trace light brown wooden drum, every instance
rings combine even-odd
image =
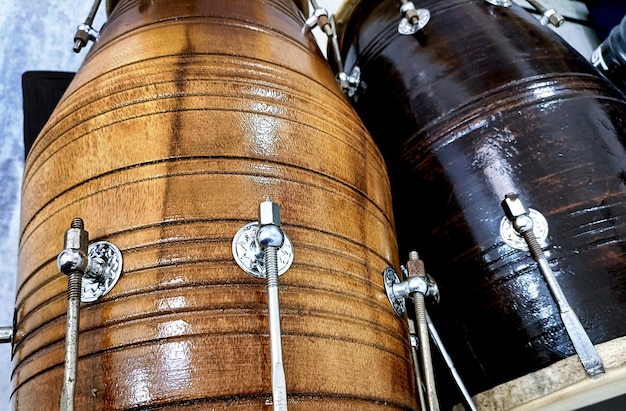
[[[67,278],[58,272],[55,261],[72,218],[82,216],[91,241],[106,240],[118,245],[124,256],[124,273],[113,291],[99,301],[81,306],[76,410],[265,409],[271,402],[269,345],[265,282],[241,271],[230,250],[233,237],[242,226],[257,219],[258,205],[267,195],[281,206],[283,227],[295,249],[293,267],[279,278],[284,361],[290,409],[416,409],[415,390],[405,322],[393,314],[383,288],[382,273],[386,266],[398,266],[388,178],[382,157],[341,91],[294,3],[286,0],[244,1],[128,1],[117,2],[101,35],[30,152],[25,166],[15,332],[12,408],[21,410],[58,409],[63,376]]]

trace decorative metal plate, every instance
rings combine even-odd
[[[400,279],[395,271],[392,267],[387,267],[383,273],[383,279],[386,293],[390,303],[395,312],[398,316],[402,316],[406,311],[406,303],[404,298],[397,298],[393,291],[394,284],[400,283]]]
[[[521,250],[528,251],[529,249],[527,244],[523,237],[516,231],[511,222],[507,217],[504,216],[500,224],[500,234],[504,242],[508,245],[516,249]],[[533,222],[533,232],[539,243],[541,245],[545,244],[545,241],[548,235],[548,224],[544,216],[539,212],[531,208],[529,211],[529,215]]]
[[[414,34],[425,27],[429,21],[431,16],[428,9],[418,9],[416,10],[418,17],[418,23],[414,25],[409,22],[407,18],[403,17],[400,22],[398,26],[398,33],[405,35],[410,35]]]
[[[235,236],[232,243],[232,250],[234,258],[238,265],[246,272],[258,278],[266,278],[264,256],[266,255],[256,240],[258,229],[258,222],[252,222],[242,227]],[[292,243],[284,232],[284,243],[278,250],[277,256],[278,264],[278,275],[281,275],[289,269],[293,261],[294,255]]]
[[[82,285],[81,302],[92,302],[96,301],[108,293],[116,284],[122,273],[122,255],[119,249],[114,245],[108,242],[102,241],[90,244],[88,249],[89,261],[89,265],[85,273],[82,278]]]

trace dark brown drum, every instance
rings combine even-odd
[[[626,151],[626,103],[622,95],[607,81],[600,77],[585,59],[520,7],[501,8],[480,0],[418,1],[414,6],[429,9],[432,17],[423,31],[410,36],[398,34],[400,1],[349,1],[337,18],[346,72],[360,66],[361,84],[352,101],[382,151],[390,172],[401,255],[416,248],[441,290],[441,304],[431,310],[436,324],[470,392],[474,394],[543,369],[574,355],[574,350],[559,315],[554,300],[528,251],[515,249],[504,242],[500,227],[504,214],[500,204],[508,192],[518,193],[528,206],[545,215],[549,231],[542,248],[568,300],[604,360],[607,373],[589,383],[596,386],[608,381],[622,381],[621,389],[611,395],[624,392],[626,316]],[[505,387],[489,409],[507,409],[579,381],[590,381],[575,360],[576,376],[569,371],[554,374],[555,387],[545,377],[527,378],[526,386],[536,387],[516,397]],[[451,399],[444,389],[442,403]],[[602,346],[611,342],[612,350]]]
[[[294,3],[286,0],[258,1],[116,1],[103,32],[28,155],[24,176],[15,337],[12,407],[20,410],[55,409],[60,399],[63,375],[67,277],[57,271],[56,257],[63,247],[63,236],[74,216],[81,216],[92,241],[107,240],[119,246],[125,259],[122,277],[110,293],[97,302],[82,305],[76,401],[76,410],[271,409],[270,359],[265,281],[247,274],[236,264],[231,250],[233,238],[242,226],[257,219],[259,203],[268,196],[282,207],[282,227],[292,241],[296,257],[290,270],[280,277],[282,340],[289,409],[416,409],[415,389],[405,320],[395,317],[385,294],[381,275],[387,265],[398,266],[389,182],[381,154],[341,91]]]

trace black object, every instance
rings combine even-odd
[[[626,15],[620,23],[613,28],[608,36],[593,53],[591,60],[594,66],[623,92],[626,93]]]
[[[626,2],[623,0],[584,0],[589,13],[588,18],[588,22],[596,32],[601,42],[608,37],[610,30],[621,22],[622,16],[626,15]]]
[[[50,116],[65,91],[74,77],[75,73],[69,72],[47,71],[28,71],[23,73],[22,78],[23,103],[24,121],[24,145],[25,157],[27,156],[35,140]]]

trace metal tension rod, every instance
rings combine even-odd
[[[469,411],[478,411],[458,372],[440,337],[427,311],[426,314],[426,319],[428,323],[428,327],[430,334],[435,346],[436,346],[449,369],[457,386],[463,397],[464,404]]]
[[[73,411],[77,373],[79,329],[79,314],[82,286],[82,277],[88,266],[88,232],[84,230],[84,224],[82,219],[76,217],[71,224],[71,228],[65,233],[65,249],[57,256],[57,264],[60,271],[68,276],[68,300],[66,346],[64,376],[60,407],[60,411]]]
[[[257,241],[264,253],[266,276],[267,281],[270,342],[271,367],[273,406],[274,411],[287,411],[287,400],[286,381],[283,364],[278,291],[278,251],[284,241],[284,235],[280,227],[280,210],[279,205],[267,199],[259,205],[259,228],[257,234]]]
[[[533,231],[534,224],[528,209],[516,193],[508,193],[501,204],[507,217],[511,222],[514,228],[525,240],[532,256],[536,262],[539,270],[543,277],[559,309],[560,315],[574,348],[580,359],[583,366],[589,377],[595,377],[605,372],[602,361],[588,335],[574,312],[571,308],[565,296]]]
[[[434,372],[432,364],[432,357],[430,347],[429,333],[426,314],[425,297],[425,293],[415,290],[411,290],[410,295],[414,304],[416,323],[416,329],[419,342],[419,346],[424,377],[424,381],[426,392],[426,399],[430,410],[435,411],[439,411],[439,405],[435,387]],[[425,278],[426,276],[423,261],[419,259],[417,251],[411,251],[409,255],[409,259],[407,263],[407,270],[409,279],[416,277]]]
[[[316,0],[309,0],[313,8],[313,14],[306,20],[306,24],[312,31],[317,25],[328,38],[328,40],[332,47],[333,56],[337,67],[337,82],[341,89],[349,98],[355,94],[360,82],[360,68],[354,67],[350,75],[346,73],[340,50],[336,29],[334,22],[334,17],[329,15],[327,10],[319,6]]]
[[[437,303],[439,299],[439,290],[434,280],[425,273],[423,262],[419,258],[418,253],[414,251],[409,254],[408,268],[401,267],[407,279],[401,282],[393,268],[388,266],[383,273],[383,280],[388,298],[397,316],[403,316],[406,311],[406,298],[412,298],[415,309],[415,326],[408,317],[414,364],[416,371],[416,380],[418,385],[421,408],[426,411],[432,411],[439,410],[439,405],[436,393],[429,341],[429,336],[447,364],[463,397],[463,401],[469,410],[475,411],[476,407],[471,397],[467,391],[430,318],[426,309],[424,298],[429,297]],[[420,349],[421,365],[421,370],[416,360],[418,347]],[[425,397],[422,391],[422,379],[424,383]],[[414,331],[417,337],[413,338]]]
[[[73,51],[78,54],[84,46],[85,47],[90,40],[93,41],[97,38],[99,33],[92,26],[96,14],[102,0],[94,0],[92,7],[84,23],[80,24],[77,28],[74,38],[74,42]]]

